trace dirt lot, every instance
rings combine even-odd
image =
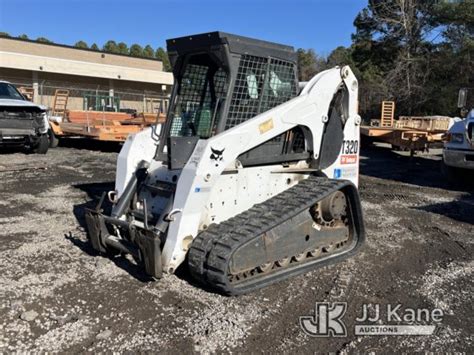
[[[360,188],[367,228],[367,242],[361,253],[349,260],[272,286],[256,293],[236,298],[223,297],[194,287],[185,271],[167,276],[159,282],[151,282],[139,269],[123,258],[111,259],[96,256],[87,243],[82,210],[104,190],[113,188],[117,147],[104,145],[87,148],[90,143],[69,141],[66,145],[50,151],[46,156],[25,155],[19,152],[3,152],[0,157],[0,352],[36,350],[51,351],[135,351],[158,350],[165,352],[305,352],[402,351],[473,352],[474,317],[473,306],[473,279],[474,193],[449,189],[439,172],[439,155],[422,155],[412,159],[384,148],[362,151]],[[362,303],[430,309],[441,308],[445,314],[433,336],[354,336],[355,317],[362,315]],[[314,314],[315,302],[348,302],[348,309],[344,319],[349,336],[338,338],[316,338],[305,335],[299,326],[299,316]]]

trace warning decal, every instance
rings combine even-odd
[[[356,164],[358,159],[358,156],[356,155],[341,155],[341,164]]]

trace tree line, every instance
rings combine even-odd
[[[154,49],[150,44],[143,47],[138,44],[133,44],[129,47],[125,42],[117,42],[113,40],[108,40],[101,48],[95,43],[93,43],[89,46],[85,41],[81,40],[74,44],[75,48],[96,50],[108,53],[128,55],[134,57],[157,59],[163,62],[163,70],[167,71],[171,71],[171,67],[167,53],[165,49],[161,47]],[[42,43],[54,43],[45,37],[38,37],[35,41]],[[25,39],[30,39],[25,33],[16,38]],[[7,32],[0,32],[0,36],[11,37]]]
[[[377,118],[380,113],[380,105],[382,100],[395,100],[398,114],[415,115],[460,115],[456,105],[458,90],[463,87],[470,89],[469,101],[470,107],[474,107],[474,0],[369,0],[367,5],[354,20],[355,32],[352,36],[352,44],[348,47],[338,47],[326,57],[320,56],[311,49],[298,49],[300,80],[307,80],[317,72],[336,65],[350,65],[359,81],[359,105],[361,114],[366,118]]]

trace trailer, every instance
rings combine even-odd
[[[401,116],[397,119],[394,118],[395,106],[395,102],[391,101],[382,101],[381,119],[372,119],[369,125],[363,125],[360,130],[363,140],[371,142],[375,141],[389,143],[393,149],[404,151],[409,151],[412,156],[418,151],[428,151],[429,148],[435,145],[441,145],[443,141],[443,137],[454,122],[453,118],[445,116]]]
[[[58,139],[68,136],[79,136],[102,141],[123,142],[127,139],[128,135],[136,133],[151,125],[165,122],[165,115],[162,113],[138,113],[126,112],[104,111],[82,110],[67,110],[67,103],[69,94],[68,90],[56,90],[53,105],[49,119],[51,131],[50,136],[50,145],[53,147],[58,144]]]

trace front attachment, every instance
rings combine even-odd
[[[138,229],[136,236],[136,241],[139,248],[140,254],[140,261],[143,263],[146,273],[156,278],[161,278],[162,276],[161,242],[160,239],[152,232],[142,229]]]
[[[117,218],[106,216],[97,210],[87,209],[85,216],[87,225],[88,237],[93,248],[102,254],[110,253],[114,254],[118,252],[131,255],[144,266],[146,273],[153,277],[158,278],[162,278],[161,245],[161,241],[157,234],[148,229],[142,228]]]
[[[100,213],[93,210],[86,210],[85,216],[87,227],[88,236],[92,246],[95,250],[101,253],[106,253],[106,249],[105,238],[108,234],[103,218],[100,218]]]

